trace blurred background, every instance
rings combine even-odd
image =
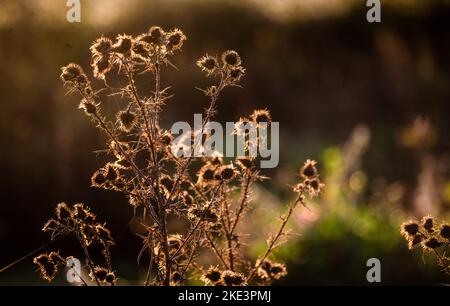
[[[2,197],[0,205],[0,267],[4,266],[46,242],[49,238],[40,230],[58,202],[83,202],[91,207],[110,228],[117,243],[112,255],[119,277],[133,284],[144,277],[146,266],[137,266],[136,259],[142,242],[127,227],[134,210],[122,196],[114,193],[90,188],[90,175],[106,161],[93,152],[104,147],[104,137],[77,108],[77,97],[67,96],[59,78],[60,67],[70,62],[80,63],[90,73],[90,43],[101,34],[113,37],[118,33],[140,34],[153,25],[182,29],[188,38],[181,52],[172,59],[179,71],[169,67],[163,72],[162,81],[175,94],[166,107],[162,123],[167,129],[177,120],[193,120],[192,114],[203,109],[208,101],[195,87],[205,87],[208,83],[194,62],[205,53],[218,54],[229,48],[240,52],[247,74],[242,82],[243,89],[233,88],[226,91],[219,104],[218,122],[233,121],[257,108],[270,108],[274,121],[280,121],[280,166],[264,172],[272,179],[257,186],[254,195],[255,216],[248,226],[262,228],[265,234],[276,224],[273,217],[283,212],[293,195],[287,185],[295,182],[297,170],[307,158],[317,159],[326,188],[320,199],[310,205],[310,210],[298,209],[290,225],[299,236],[277,252],[277,257],[287,263],[289,275],[278,284],[366,284],[366,260],[373,257],[381,259],[383,284],[438,284],[450,281],[434,264],[433,259],[417,250],[410,252],[399,232],[399,225],[407,219],[432,214],[449,221],[450,201],[450,0],[382,0],[382,22],[371,24],[366,21],[367,8],[363,0],[249,0],[245,1],[205,0],[81,0],[81,23],[68,23],[66,1],[24,0],[1,0],[0,5],[0,182]],[[42,284],[30,258],[0,274],[0,284]],[[253,257],[263,252],[264,240],[262,236],[249,241],[249,251]],[[63,255],[80,255],[74,241],[51,247],[63,250]],[[147,79],[140,86],[152,86],[152,79]],[[67,284],[63,274],[56,283]]]

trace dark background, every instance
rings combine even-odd
[[[181,53],[172,60],[180,71],[168,67],[163,73],[162,81],[175,95],[167,105],[162,124],[168,129],[177,120],[193,120],[192,114],[203,109],[207,102],[195,86],[204,87],[208,83],[194,62],[205,53],[218,54],[227,49],[239,51],[247,72],[240,89],[228,89],[220,101],[218,122],[233,121],[257,108],[269,108],[281,129],[280,167],[265,172],[274,179],[262,186],[284,205],[292,196],[285,184],[292,182],[296,170],[307,157],[317,159],[322,167],[325,183],[344,195],[324,195],[324,201],[317,203],[323,214],[311,227],[301,228],[303,236],[279,254],[288,262],[289,274],[282,284],[365,284],[366,259],[374,256],[382,259],[384,284],[436,284],[448,281],[434,266],[431,258],[422,263],[420,251],[409,252],[398,232],[399,225],[406,217],[433,213],[448,221],[450,197],[449,164],[450,126],[449,118],[450,46],[450,4],[445,1],[382,1],[382,23],[370,25],[366,20],[365,1],[318,1],[316,6],[307,5],[309,1],[279,1],[286,6],[265,1],[82,1],[81,23],[70,24],[65,19],[65,1],[1,1],[0,6],[0,190],[2,195],[0,209],[0,267],[7,264],[46,242],[48,238],[40,230],[57,202],[83,202],[92,207],[111,228],[118,245],[112,256],[119,264],[118,274],[124,279],[136,279],[144,273],[146,267],[136,267],[135,260],[142,243],[126,227],[134,211],[121,196],[89,187],[91,174],[105,162],[104,158],[91,152],[103,148],[105,138],[77,108],[77,97],[67,96],[59,79],[60,67],[70,62],[77,62],[88,70],[90,58],[89,45],[100,34],[113,37],[118,33],[140,34],[153,25],[182,29],[188,38]],[[350,173],[337,186],[332,171],[339,172],[336,165],[354,128],[362,125],[370,134],[370,143],[353,168],[364,177],[364,187],[353,193],[347,192]],[[41,284],[29,258],[0,275],[0,284]],[[70,254],[79,252],[72,241],[55,246]],[[427,206],[421,206],[416,192],[428,188]],[[388,191],[400,185],[401,197],[390,202]],[[362,236],[356,228],[360,224],[372,229]],[[139,85],[151,88],[152,79],[141,79]]]

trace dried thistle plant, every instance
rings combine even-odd
[[[254,157],[239,157],[226,164],[222,157],[203,157],[199,169],[194,168],[194,150],[197,144],[195,139],[188,157],[177,157],[171,152],[172,134],[160,126],[161,113],[170,95],[168,87],[163,88],[161,80],[161,70],[168,66],[174,66],[170,60],[185,42],[186,36],[178,29],[166,32],[161,27],[153,26],[145,33],[136,36],[120,35],[114,40],[101,36],[91,45],[93,75],[105,85],[99,89],[94,89],[87,75],[79,65],[72,63],[62,68],[61,79],[71,93],[78,93],[81,98],[80,107],[98,128],[108,136],[106,148],[110,161],[92,174],[91,182],[93,187],[119,192],[124,194],[137,213],[142,211],[146,235],[141,235],[143,245],[137,260],[149,253],[149,263],[145,285],[173,285],[184,284],[191,279],[201,280],[208,285],[228,285],[269,284],[287,274],[286,266],[273,258],[273,250],[286,240],[287,234],[286,226],[294,210],[299,204],[306,206],[306,195],[317,196],[322,187],[315,161],[307,160],[299,172],[300,182],[293,187],[296,198],[282,218],[278,230],[268,239],[267,251],[254,263],[244,255],[238,224],[243,222],[250,206],[252,185],[258,181],[266,179],[256,165]],[[49,221],[44,227],[44,231],[50,233],[52,239],[69,234],[76,235],[86,257],[90,276],[98,284],[114,284],[116,277],[111,267],[110,248],[113,244],[109,231],[96,221],[95,215],[81,203],[70,208],[64,204],[59,204],[56,211],[57,218]],[[206,109],[200,132],[202,141],[208,138],[205,128],[215,115],[219,98],[225,87],[238,86],[245,73],[239,53],[230,50],[222,53],[221,57],[205,55],[196,63],[215,83],[202,91],[209,100],[209,105]],[[63,260],[49,260],[52,253],[34,258],[45,279],[52,280]],[[106,102],[101,102],[100,94],[103,90],[121,98],[122,106],[111,119],[101,110]],[[272,120],[269,110],[262,109],[240,119],[239,123],[270,124]],[[136,85],[136,75],[153,75],[154,87],[151,96],[144,96]],[[168,231],[168,217],[175,215],[186,221],[187,226],[183,233],[173,233]],[[106,265],[95,265],[90,254],[90,249],[94,242],[101,245]],[[198,255],[204,249],[213,253],[217,260],[217,266],[203,267]],[[119,78],[125,85],[119,88],[110,87],[107,80],[111,76]],[[238,193],[238,200],[231,197]]]
[[[436,262],[442,271],[450,275],[450,258],[447,254],[448,248],[450,244],[450,225],[444,222],[440,224],[431,216],[424,216],[420,222],[409,220],[411,221],[404,222],[401,226],[401,233],[408,242],[408,247],[410,250],[419,247],[425,252],[433,254],[436,258]]]

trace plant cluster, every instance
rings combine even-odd
[[[298,183],[293,187],[296,197],[281,220],[278,230],[268,238],[266,251],[254,262],[245,256],[240,228],[251,205],[251,193],[253,184],[266,178],[257,166],[255,157],[242,156],[226,161],[219,155],[210,157],[194,158],[192,153],[199,141],[192,138],[193,144],[190,155],[178,157],[172,153],[173,134],[160,126],[161,112],[170,96],[169,87],[162,87],[161,71],[164,67],[175,66],[171,61],[172,56],[181,49],[187,37],[178,29],[166,31],[156,25],[138,36],[119,35],[113,40],[103,36],[94,41],[91,47],[93,76],[102,84],[101,89],[95,89],[86,73],[78,64],[72,63],[62,67],[61,79],[71,93],[78,93],[81,98],[79,106],[99,129],[107,135],[106,148],[108,162],[92,174],[91,187],[115,191],[123,194],[134,209],[136,215],[142,213],[146,235],[141,235],[143,246],[138,255],[138,261],[144,256],[148,256],[149,260],[145,285],[173,285],[186,284],[190,279],[200,280],[209,285],[227,285],[268,284],[287,275],[286,266],[273,258],[273,250],[286,240],[288,219],[299,204],[306,206],[306,196],[318,196],[322,187],[315,161],[307,160],[300,171]],[[56,209],[57,218],[50,220],[44,227],[44,231],[51,234],[51,239],[69,234],[75,235],[84,251],[90,276],[98,284],[114,284],[117,278],[111,266],[110,247],[114,245],[110,233],[102,224],[96,222],[95,215],[81,203],[70,207],[62,203]],[[205,141],[209,136],[204,129],[217,112],[218,100],[224,89],[230,87],[240,87],[239,83],[245,73],[240,56],[236,51],[227,50],[219,56],[205,55],[197,61],[197,65],[214,83],[202,91],[209,100],[200,131],[201,141]],[[45,279],[52,280],[64,261],[56,252],[35,257],[35,261]],[[249,122],[269,128],[272,119],[267,109],[258,109],[248,116],[240,119],[241,123]],[[121,98],[121,106],[113,116],[103,111],[106,102],[101,99],[102,92]],[[136,78],[153,75],[154,87],[150,95],[143,95],[144,90],[137,86]],[[95,265],[90,254],[90,249],[93,244],[100,245],[105,259],[105,265]],[[168,218],[176,216],[185,222],[185,232],[169,232]],[[216,266],[203,267],[198,255],[205,250],[211,252],[217,260]],[[117,78],[122,85],[118,87],[110,86],[112,76]]]
[[[440,224],[431,216],[424,216],[420,222],[411,220],[403,223],[401,226],[401,234],[404,236],[408,243],[408,248],[411,250],[419,246],[425,252],[430,253],[435,255],[438,264],[442,270],[444,272],[450,275],[450,258],[447,253],[450,242],[450,225],[444,222]]]

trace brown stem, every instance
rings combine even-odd
[[[246,281],[248,283],[251,281],[254,275],[258,268],[262,265],[263,261],[267,258],[274,248],[276,243],[278,240],[282,235],[284,231],[284,229],[293,211],[301,199],[302,193],[299,193],[298,197],[297,198],[294,203],[290,206],[287,214],[286,217],[284,217],[279,229],[275,237],[270,240],[269,245],[266,251],[262,257],[259,261],[259,263],[252,269],[247,278]]]
[[[78,230],[75,234],[80,243],[86,258],[88,262],[88,265],[95,280],[98,286],[101,286],[99,281],[95,273],[94,268],[94,264],[90,256],[86,245],[83,239],[78,235]]]
[[[200,241],[201,235],[198,235],[196,242],[193,247],[190,255],[188,259],[188,261],[181,274],[181,278],[183,278],[192,262],[193,258],[194,258],[195,252],[198,246]]]
[[[170,256],[169,252],[168,235],[167,229],[166,214],[164,209],[160,209],[161,215],[161,232],[163,240],[163,248],[165,256],[165,274],[164,283],[166,286],[170,286],[171,267],[172,259]]]
[[[239,209],[236,215],[235,219],[231,228],[230,232],[232,235],[239,221],[239,219],[246,205],[246,201],[248,197],[249,185],[250,187],[251,178],[250,174],[246,174],[246,178],[245,185],[241,201],[239,207]]]
[[[222,184],[221,182],[215,190],[210,201],[207,206],[204,210],[198,221],[197,221],[195,225],[188,234],[185,239],[179,247],[172,256],[172,259],[176,257],[176,256],[184,246],[189,240],[194,233],[202,222],[203,222],[207,212],[211,207],[213,203],[218,191],[219,191]]]
[[[220,93],[226,85],[225,86],[223,75],[221,80],[214,94],[211,98],[210,105],[206,112],[206,116],[202,123],[201,132],[200,130],[200,135],[194,144],[191,150],[191,153],[187,160],[181,168],[177,175],[177,177],[167,199],[166,203],[170,203],[170,201],[174,195],[175,191],[176,191],[181,179],[184,175],[192,159],[196,148],[198,144],[197,140],[202,140],[204,130],[207,124],[213,116],[214,110]]]
[[[221,261],[227,271],[229,268],[227,264],[222,255],[217,248],[214,242],[207,231],[204,231],[206,237],[211,247],[214,251],[219,260]]]

